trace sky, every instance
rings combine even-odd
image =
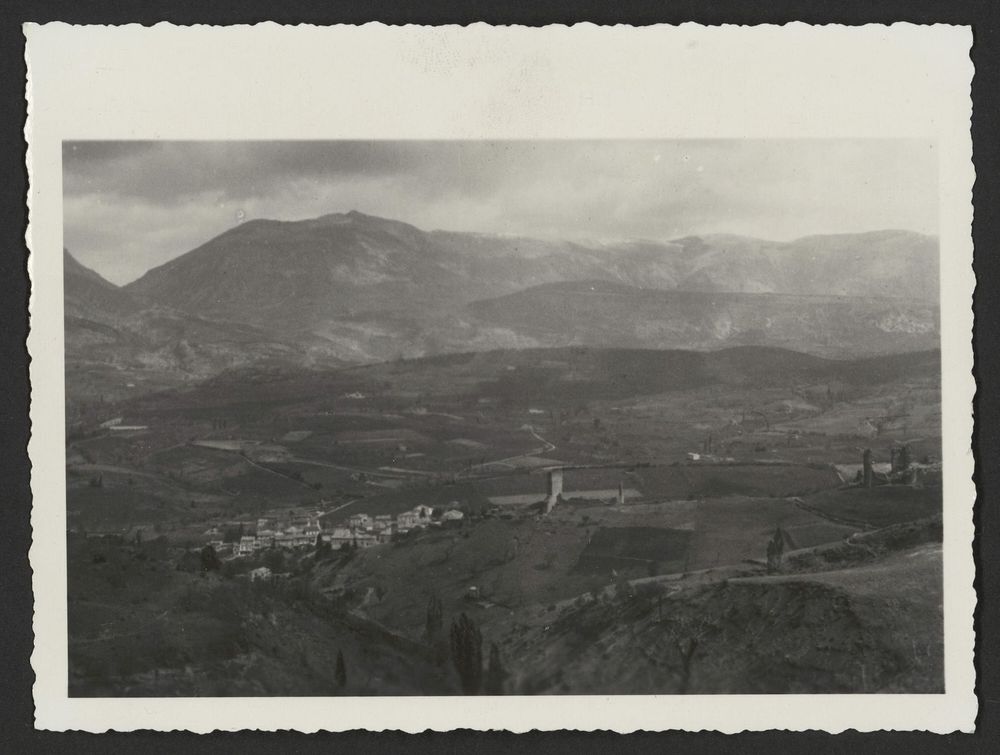
[[[474,231],[582,241],[667,240],[696,234],[731,233],[781,241],[814,234],[859,232],[892,228],[936,234],[938,217],[937,156],[933,143],[914,140],[806,140],[423,142],[414,141],[356,142],[66,142],[63,146],[64,245],[77,259],[115,283],[124,284],[249,219],[299,220],[350,210],[405,221],[425,230]]]

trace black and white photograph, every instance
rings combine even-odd
[[[974,724],[972,509],[971,166],[967,123],[970,34],[959,27],[784,28],[626,27],[75,27],[57,24],[28,28],[32,434],[35,725],[56,730],[612,730],[971,730]]]
[[[919,140],[635,141],[66,142],[63,146],[69,692],[79,696],[185,696],[931,693],[943,691],[940,354],[936,151]]]

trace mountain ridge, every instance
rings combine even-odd
[[[261,360],[279,359],[293,364],[366,363],[460,351],[563,346],[710,349],[738,345],[777,346],[832,358],[921,350],[938,346],[937,239],[913,232],[888,230],[849,234],[820,234],[782,243],[722,233],[683,237],[670,242],[632,241],[597,244],[492,234],[423,230],[403,222],[351,211],[302,220],[253,219],[230,229],[119,288],[67,256],[66,267],[67,354],[91,364],[96,357],[132,371],[149,367],[186,379]],[[617,291],[621,296],[596,296],[597,292]]]

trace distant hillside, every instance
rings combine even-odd
[[[831,360],[778,348],[740,347],[711,352],[573,347],[567,348],[508,350],[450,354],[332,370],[270,369],[250,368],[228,371],[182,392],[165,392],[143,399],[144,409],[156,411],[219,405],[325,405],[331,398],[354,392],[373,397],[386,409],[410,406],[416,399],[432,400],[435,396],[475,404],[482,399],[518,406],[530,406],[533,402],[571,406],[591,400],[618,399],[716,385],[772,387],[835,381],[864,386],[878,385],[906,377],[935,379],[940,373],[940,353],[935,351],[853,360]]]
[[[144,391],[163,388],[210,376],[229,368],[276,361],[285,364],[318,364],[329,366],[339,363],[307,341],[291,342],[276,338],[274,334],[249,325],[214,321],[164,306],[145,304],[80,263],[68,252],[64,250],[64,315],[67,392],[70,402],[100,398],[110,399]]]
[[[351,212],[295,222],[256,220],[245,223],[156,269],[125,288],[133,297],[207,318],[253,325],[285,337],[317,336],[337,358],[364,362],[473,348],[480,349],[587,343],[649,347],[699,347],[760,342],[830,354],[936,347],[937,239],[902,231],[810,237],[791,242],[774,242],[724,235],[686,238],[667,243],[582,244],[470,233],[426,232],[404,223]],[[538,286],[568,283],[616,283],[644,290],[638,313],[603,302],[591,313],[588,304],[571,301],[587,288],[532,291]],[[854,304],[816,299],[792,301],[747,297],[704,297],[704,293],[802,295],[860,299]],[[555,312],[559,295],[573,314]],[[523,298],[481,303],[524,291]],[[655,291],[686,292],[657,300]],[[809,323],[797,328],[791,323],[805,316]]]
[[[929,303],[894,298],[676,291],[641,288],[600,281],[545,284],[506,296],[472,303],[469,310],[478,329],[504,330],[543,346],[555,346],[569,343],[596,346],[614,344],[624,347],[649,348],[717,348],[735,345],[771,345],[833,357],[894,353],[937,348],[939,327],[937,307]]]

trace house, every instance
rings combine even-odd
[[[348,519],[348,524],[352,529],[361,530],[366,530],[371,528],[373,519],[368,514],[360,513],[352,515]]]
[[[433,512],[433,508],[429,506],[421,504],[414,508],[414,512],[417,516],[419,520],[425,520],[424,523],[432,517]]]
[[[315,532],[295,526],[291,526],[282,532],[278,532],[274,538],[274,544],[278,547],[293,549],[295,548],[315,545],[316,538],[320,531],[316,528]]]
[[[419,518],[415,512],[411,511],[407,511],[399,514],[396,520],[397,529],[401,532],[405,532],[410,530],[417,526],[419,522]]]
[[[329,540],[332,548],[337,549],[341,548],[352,543],[353,539],[353,532],[348,528],[338,527],[333,529],[329,535]]]
[[[255,536],[242,536],[238,546],[238,555],[242,556],[251,554],[255,551],[256,538]]]
[[[378,515],[374,517],[373,524],[373,529],[377,532],[391,529],[393,525],[393,517],[390,515]]]
[[[268,567],[263,566],[252,570],[248,573],[251,581],[267,580],[271,578],[272,572]]]
[[[377,536],[365,533],[357,533],[354,538],[354,541],[358,548],[368,548],[378,544]]]

